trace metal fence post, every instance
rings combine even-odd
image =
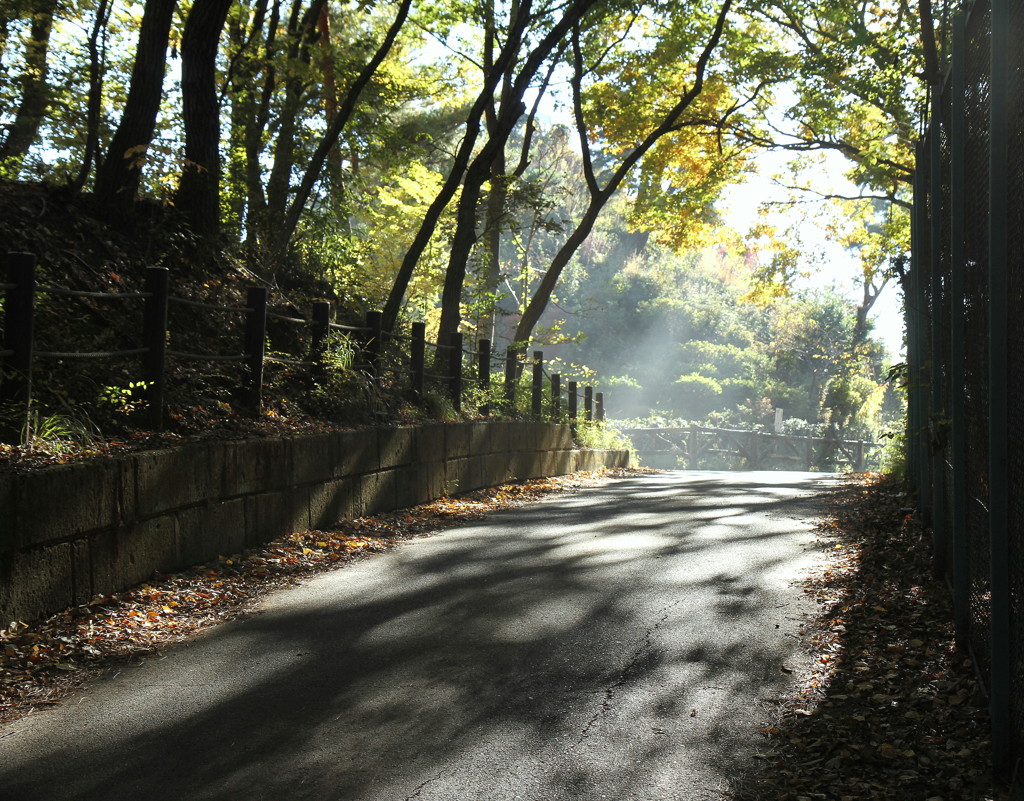
[[[1011,729],[1011,640],[1009,513],[1009,432],[1008,353],[1009,307],[1008,301],[1009,165],[1008,161],[1010,92],[1009,87],[1009,33],[1011,25],[1008,0],[993,0],[991,4],[991,29],[989,219],[989,513],[991,556],[991,663],[990,684],[993,766],[997,772],[1007,774],[1012,766]]]
[[[942,243],[943,211],[941,131],[942,121],[942,88],[935,88],[932,93],[933,111],[929,134],[929,212],[928,226],[930,263],[925,277],[929,284],[929,318],[930,382],[928,402],[929,406],[929,443],[941,442],[941,429],[948,414],[944,406],[944,383],[942,379],[947,358],[942,348],[941,326],[945,323],[941,316],[942,303]],[[931,454],[930,477],[932,520],[932,544],[935,560],[933,566],[938,575],[945,575],[948,555],[945,473],[945,459],[943,454],[936,452]]]
[[[490,401],[491,353],[490,354],[491,344],[489,339],[479,339],[478,344],[477,358],[478,364],[478,380],[483,400],[479,408],[479,413],[484,417],[488,417],[490,413]]]
[[[145,291],[149,296],[145,299],[143,319],[143,346],[148,350],[142,357],[143,379],[146,383],[145,393],[148,401],[148,410],[151,426],[158,430],[163,427],[165,398],[165,357],[168,319],[169,273],[168,268],[151,266],[146,268],[145,281]]]
[[[250,310],[247,316],[244,337],[244,350],[248,372],[248,385],[244,391],[244,402],[251,414],[259,416],[262,410],[262,390],[265,350],[268,295],[268,289],[261,287],[252,287],[247,292],[247,306]]]
[[[5,279],[7,283],[13,286],[7,290],[4,306],[5,314],[3,374],[0,388],[3,416],[0,420],[0,432],[3,440],[13,443],[20,442],[22,422],[27,420],[32,391],[33,331],[36,257],[32,254],[12,252],[6,255]]]
[[[448,373],[449,379],[449,391],[451,402],[456,413],[461,412],[462,378],[462,359],[463,335],[457,331],[449,335]]]
[[[954,623],[958,645],[966,651],[968,640],[970,579],[968,566],[967,511],[967,425],[965,395],[962,388],[966,385],[965,368],[966,329],[963,311],[966,288],[964,236],[966,224],[966,177],[965,158],[967,135],[965,104],[966,82],[966,14],[958,14],[953,21],[952,65],[950,87],[951,100],[950,173],[951,345],[951,453],[953,469],[952,503],[953,511],[951,522]]]
[[[533,417],[538,420],[541,418],[542,410],[543,378],[543,351],[534,351],[533,356],[531,395],[531,412]]]

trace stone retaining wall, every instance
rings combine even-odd
[[[327,527],[338,520],[415,505],[448,494],[455,494],[516,480],[628,465],[628,451],[575,451],[568,426],[521,422],[441,424],[362,430],[270,439],[200,443],[0,477],[0,629],[13,620],[33,618],[88,601],[97,594],[122,590],[148,578],[154,571],[169,572],[267,542],[292,531]]]

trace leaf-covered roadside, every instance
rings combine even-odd
[[[29,714],[35,708],[55,704],[104,670],[152,656],[162,648],[250,610],[262,596],[301,577],[340,567],[362,555],[384,551],[403,541],[483,518],[486,514],[645,470],[602,470],[504,485],[385,514],[341,522],[330,531],[303,531],[240,554],[222,556],[213,562],[171,575],[155,575],[151,581],[123,592],[95,597],[88,605],[69,609],[34,623],[17,622],[0,631],[0,723]]]
[[[733,801],[862,801],[899,798],[926,801],[980,801],[1007,797],[992,783],[988,705],[967,654],[955,648],[950,593],[933,572],[929,534],[911,512],[903,485],[889,477],[869,474],[851,478],[829,498],[829,516],[819,524],[818,536],[826,555],[824,567],[806,579],[803,590],[820,604],[820,614],[800,631],[813,662],[791,696],[779,700],[772,722],[761,730],[768,742],[760,755],[765,768],[736,787]]]

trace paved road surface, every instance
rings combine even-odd
[[[807,607],[800,591],[788,585],[814,560],[810,524],[818,509],[813,495],[829,480],[819,474],[671,472],[622,480],[491,517],[483,522],[405,545],[270,597],[260,611],[94,686],[61,706],[0,728],[0,800],[38,799],[329,799],[341,801],[594,801],[715,800],[755,753],[765,704],[790,678],[784,669],[800,659],[793,635]]]

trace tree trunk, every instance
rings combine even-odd
[[[681,115],[699,95],[703,88],[705,73],[711,54],[720,41],[733,0],[725,0],[721,8],[712,34],[697,61],[693,85],[665,115],[660,123],[623,160],[611,175],[603,188],[599,186],[593,164],[583,116],[581,92],[582,58],[577,39],[574,34],[575,73],[572,81],[574,110],[580,139],[584,172],[590,194],[590,201],[581,221],[554,258],[519,321],[513,339],[515,345],[525,348],[536,325],[548,304],[562,272],[576,251],[589,234],[602,209],[617,190],[629,172],[662,137],[678,129]]]
[[[300,75],[305,70],[292,70],[285,82],[285,95],[279,117],[278,132],[274,152],[274,160],[266,186],[267,208],[261,237],[264,245],[270,248],[274,263],[272,268],[276,271],[283,267],[283,254],[279,252],[280,232],[278,228],[287,210],[292,174],[295,164],[295,145],[298,118],[306,86]],[[321,9],[327,0],[314,0],[301,16],[297,15],[298,5],[294,6],[289,26],[289,33],[292,39],[289,49],[288,58],[306,67],[311,64],[311,47],[318,40],[317,24]]]
[[[32,7],[29,39],[26,43],[24,70],[21,77],[21,101],[13,122],[9,125],[7,134],[0,149],[0,164],[19,168],[28,151],[36,139],[49,103],[48,67],[47,60],[49,43],[53,25],[53,16],[57,5],[56,0],[37,0]]]
[[[186,22],[182,40],[182,103],[185,138],[185,163],[176,195],[176,206],[184,213],[193,232],[207,240],[218,233],[220,218],[220,139],[219,106],[216,89],[215,74],[218,43],[232,0],[204,0],[193,5]]]
[[[439,340],[458,331],[461,320],[460,306],[468,261],[472,248],[476,241],[477,207],[483,185],[489,177],[491,165],[505,145],[516,124],[526,109],[522,101],[539,69],[563,39],[581,20],[597,0],[575,0],[567,6],[562,16],[549,32],[529,54],[504,97],[493,133],[467,171],[459,201],[456,229],[453,239],[442,298],[439,334]],[[521,15],[524,20],[529,19],[529,10],[524,8]],[[517,36],[523,35],[524,27]]]
[[[271,8],[264,49],[262,74],[263,80],[258,99],[254,97],[247,105],[248,116],[245,125],[246,209],[246,243],[250,249],[255,246],[266,223],[267,201],[264,189],[261,156],[263,152],[263,136],[269,122],[271,103],[276,86],[276,72],[273,62],[277,41],[277,30],[280,19],[280,0],[274,0]],[[255,94],[255,80],[251,90]],[[254,72],[261,72],[254,67]]]
[[[75,194],[80,193],[86,182],[97,156],[99,145],[99,128],[102,97],[102,68],[99,42],[103,31],[108,24],[111,4],[108,0],[100,0],[95,11],[94,22],[88,43],[89,59],[89,90],[87,102],[86,141],[79,172],[69,185],[70,190]]]
[[[520,16],[521,23],[510,30],[505,44],[501,49],[491,71],[484,76],[484,84],[470,111],[466,121],[466,133],[456,153],[449,175],[425,213],[424,218],[402,262],[383,311],[383,325],[386,330],[394,330],[403,300],[417,263],[426,248],[445,209],[458,190],[470,161],[480,130],[481,121],[493,100],[493,94],[505,71],[511,69],[518,51],[526,20],[529,19],[531,0],[525,0]]]
[[[313,189],[323,170],[324,165],[332,152],[337,153],[337,143],[342,130],[354,111],[360,96],[390,51],[407,18],[412,0],[402,0],[395,18],[377,51],[350,86],[342,103],[337,109],[324,135],[312,156],[278,234],[278,256],[282,257],[297,226],[299,218],[308,201]]]
[[[100,213],[110,221],[122,221],[130,216],[138,189],[146,151],[152,139],[162,94],[162,87],[166,65],[165,57],[173,13],[176,6],[176,0],[147,0],[141,25],[128,95],[122,115],[104,159],[97,172],[94,191]]]

